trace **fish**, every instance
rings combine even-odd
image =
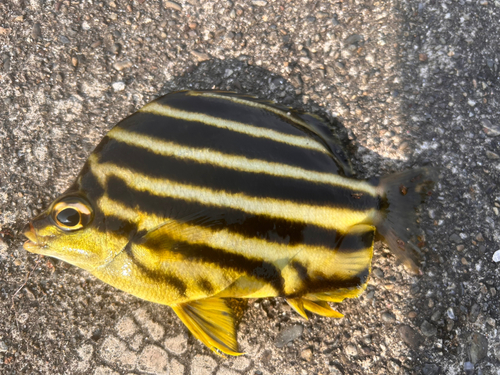
[[[248,95],[221,91],[177,91],[154,100],[114,126],[93,151],[73,184],[38,216],[29,221],[23,231],[28,240],[23,244],[26,251],[56,258],[83,269],[109,285],[142,299],[171,307],[195,338],[219,355],[241,355],[236,338],[235,314],[226,300],[233,297],[246,299],[283,297],[294,310],[307,320],[309,313],[336,318],[343,317],[330,304],[357,297],[365,290],[370,275],[375,236],[379,235],[410,272],[421,273],[422,255],[412,238],[417,232],[416,209],[428,196],[436,179],[435,169],[426,166],[381,177],[357,179],[342,143],[322,117]]]

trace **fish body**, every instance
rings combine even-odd
[[[102,281],[145,300],[171,306],[194,335],[214,351],[238,356],[232,312],[223,299],[228,297],[245,298],[286,297],[288,302],[298,313],[307,318],[306,310],[325,316],[342,317],[327,304],[358,296],[365,289],[371,268],[374,236],[377,230],[410,270],[418,272],[420,259],[416,248],[408,240],[414,225],[414,207],[420,203],[430,183],[432,171],[424,168],[377,179],[355,180],[347,155],[321,118],[249,96],[217,91],[186,91],[168,94],[150,103],[119,123],[108,133],[90,156],[74,184],[43,213],[29,223],[25,230],[27,251],[55,257],[87,270]]]

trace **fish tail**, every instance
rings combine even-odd
[[[431,194],[431,190],[438,177],[437,170],[432,168],[420,168],[382,177],[378,187],[381,200],[381,206],[375,224],[379,233],[384,239],[390,249],[403,263],[409,270],[417,274],[421,274],[422,253],[415,243],[411,241],[411,237],[417,233],[416,213],[415,209],[420,204]]]

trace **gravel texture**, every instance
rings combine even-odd
[[[0,0],[0,357],[0,374],[262,374],[493,374],[500,375],[500,259],[499,190],[500,169],[500,0],[461,0],[346,0],[316,1],[300,0],[244,1],[183,0],[171,1],[134,0]],[[420,214],[422,246],[427,260],[422,276],[410,276],[381,243],[377,243],[373,265],[376,269],[364,296],[335,306],[346,317],[336,320],[316,316],[305,322],[280,299],[250,301],[239,319],[238,338],[245,356],[223,360],[192,338],[169,308],[141,301],[99,282],[85,272],[53,259],[37,257],[23,250],[20,228],[71,183],[95,145],[115,123],[165,92],[187,88],[202,89],[218,88],[248,93],[319,114],[330,120],[347,145],[361,178],[428,164],[439,167],[442,179]]]

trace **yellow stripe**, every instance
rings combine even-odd
[[[140,147],[159,155],[168,156],[195,161],[195,162],[208,164],[250,173],[260,173],[274,176],[327,184],[352,190],[356,192],[363,192],[375,197],[377,194],[376,188],[366,182],[342,177],[334,174],[311,171],[298,167],[255,159],[249,159],[245,157],[226,154],[212,150],[208,148],[196,148],[183,146],[175,143],[162,140],[157,138],[135,133],[116,127],[107,136],[131,146]]]
[[[198,122],[215,127],[222,128],[256,137],[269,139],[274,141],[321,152],[330,155],[330,152],[322,145],[310,138],[281,133],[270,129],[257,127],[239,122],[228,120],[207,115],[201,113],[184,111],[167,106],[152,102],[140,109],[139,112],[152,113],[157,115],[170,117],[187,121]]]
[[[356,211],[343,208],[337,208],[296,203],[284,200],[249,196],[241,193],[237,194],[220,191],[215,191],[207,188],[174,182],[166,179],[155,178],[107,163],[99,164],[96,155],[90,155],[89,162],[93,173],[99,181],[102,187],[106,188],[106,178],[112,175],[121,179],[126,185],[135,190],[152,194],[161,197],[170,197],[203,204],[208,206],[225,207],[240,210],[251,214],[267,216],[302,223],[308,223],[345,233],[351,226],[361,223],[372,223],[376,214],[376,210]]]
[[[264,103],[252,100],[257,98],[250,96],[248,100],[238,97],[227,95],[223,95],[212,92],[188,91],[187,94],[191,96],[199,96],[213,98],[230,101],[234,103],[256,108],[263,109],[270,112],[277,114],[290,120],[291,121],[303,126],[308,130],[311,126],[299,118],[291,115],[292,109],[291,107],[289,112],[280,109],[276,107],[271,104],[268,105]]]
[[[333,276],[347,279],[357,274],[365,269],[371,258],[365,249],[354,252],[337,252],[332,249],[320,246],[298,245],[293,246],[271,242],[261,239],[249,238],[225,229],[215,230],[201,226],[182,223],[132,209],[104,195],[98,202],[99,208],[107,215],[112,215],[127,221],[135,222],[138,226],[138,230],[164,230],[170,240],[184,242],[196,245],[204,245],[231,253],[245,256],[246,258],[262,260],[276,265],[279,269],[284,270],[285,286],[285,292],[293,293],[301,284],[296,272],[289,264],[291,260],[297,261],[306,266],[310,273],[319,272],[324,275]],[[181,260],[178,254],[172,254],[167,247],[163,252],[164,260]]]

